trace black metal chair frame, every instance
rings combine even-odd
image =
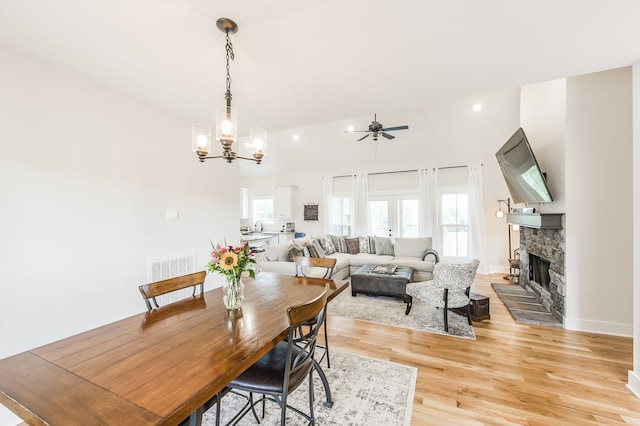
[[[281,409],[281,426],[285,426],[286,410],[290,409],[302,416],[311,423],[315,425],[313,383],[313,373],[316,364],[314,357],[318,332],[325,317],[328,288],[327,284],[323,293],[311,301],[302,305],[290,307],[288,311],[290,325],[287,339],[279,343],[272,351],[282,351],[286,349],[286,358],[283,371],[283,383],[280,393],[266,388],[260,388],[259,385],[247,384],[244,375],[259,374],[259,371],[251,371],[260,361],[246,371],[228,385],[229,389],[249,392],[249,398],[247,403],[233,418],[229,424],[236,425],[250,410],[257,419],[255,408],[257,403],[262,403],[262,415],[264,419],[266,400],[277,402]],[[308,377],[309,387],[309,415],[287,404],[287,396],[304,381],[303,377]],[[315,309],[315,305],[319,307],[311,316],[296,321],[296,312],[310,308]],[[302,326],[312,328],[308,333],[301,332]],[[298,377],[298,382],[290,383],[291,376]],[[253,393],[262,394],[261,398],[254,400]],[[267,360],[269,353],[262,358]]]

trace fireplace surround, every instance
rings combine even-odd
[[[564,216],[563,214],[561,227],[535,228],[524,226],[520,227],[520,270],[519,285],[536,296],[545,309],[551,313],[557,320],[563,323],[565,308],[565,241]]]

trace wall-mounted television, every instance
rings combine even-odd
[[[496,154],[497,159],[512,198],[515,203],[545,203],[552,202],[553,200],[544,176],[540,169],[523,129],[519,128],[500,149]]]

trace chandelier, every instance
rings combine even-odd
[[[192,148],[202,163],[207,159],[220,158],[224,159],[229,163],[236,159],[250,160],[260,164],[266,152],[267,131],[263,128],[250,128],[250,143],[252,158],[239,156],[232,148],[233,144],[238,139],[237,112],[231,105],[232,96],[231,92],[230,59],[234,61],[234,51],[229,35],[237,32],[239,26],[233,21],[226,18],[219,18],[217,22],[217,28],[226,34],[226,91],[225,95],[226,105],[216,108],[216,140],[222,145],[222,154],[215,156],[209,156],[211,149],[211,126],[204,123],[193,123],[192,128]]]

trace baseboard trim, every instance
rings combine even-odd
[[[628,380],[627,387],[634,395],[640,399],[640,375],[638,374],[634,371],[629,371],[628,374]]]
[[[565,329],[577,331],[590,332],[625,337],[633,337],[633,325],[629,324],[609,322],[589,320],[585,319],[565,317],[564,324]]]

